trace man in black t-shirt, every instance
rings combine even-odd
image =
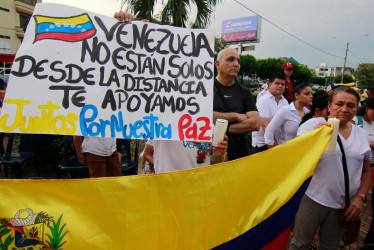
[[[240,58],[235,49],[227,48],[219,52],[215,65],[218,72],[214,84],[213,116],[215,124],[216,119],[226,119],[229,123],[227,134],[229,138],[228,143],[228,159],[232,160],[246,156],[249,154],[249,148],[245,139],[245,134],[254,131],[258,131],[260,128],[260,118],[252,95],[249,89],[235,82],[235,79],[239,72],[240,68]]]

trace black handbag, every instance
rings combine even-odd
[[[342,155],[343,168],[344,172],[345,186],[345,198],[346,204],[344,209],[340,209],[339,214],[339,222],[342,228],[344,228],[344,233],[343,231],[342,239],[344,243],[344,245],[349,245],[353,243],[357,240],[359,233],[360,229],[361,221],[360,219],[356,221],[347,221],[345,216],[344,215],[344,214],[349,207],[350,206],[349,189],[349,181],[348,172],[345,154],[343,146],[339,134],[337,138],[337,139]]]

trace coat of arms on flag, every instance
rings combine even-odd
[[[20,249],[18,248],[26,249],[60,249],[65,244],[64,237],[68,232],[65,228],[66,224],[61,224],[62,214],[57,221],[57,222],[45,212],[34,213],[30,208],[19,210],[13,218],[0,218],[0,239],[3,237],[4,241],[0,240],[0,245],[0,249]]]
[[[62,41],[73,42],[80,41],[91,37],[96,34],[96,30],[91,19],[88,14],[81,14],[81,15],[69,17],[51,17],[38,15],[34,15],[35,23],[36,23],[35,38],[34,42],[45,39],[62,40]]]

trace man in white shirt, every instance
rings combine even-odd
[[[282,95],[285,89],[286,81],[282,74],[277,74],[270,78],[268,90],[266,94],[261,97],[257,104],[257,108],[259,112],[261,124],[260,130],[252,132],[252,149],[253,153],[261,152],[267,150],[267,146],[265,142],[264,135],[267,126],[270,122],[273,117],[280,107],[287,106],[288,102]]]

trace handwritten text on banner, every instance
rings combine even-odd
[[[7,132],[59,134],[125,138],[189,140],[211,140],[211,131],[214,69],[213,58],[214,34],[210,30],[178,28],[136,21],[128,24],[120,22],[113,18],[98,15],[79,9],[62,5],[50,4],[37,4],[33,16],[30,20],[24,39],[15,59],[0,119],[0,129]]]

